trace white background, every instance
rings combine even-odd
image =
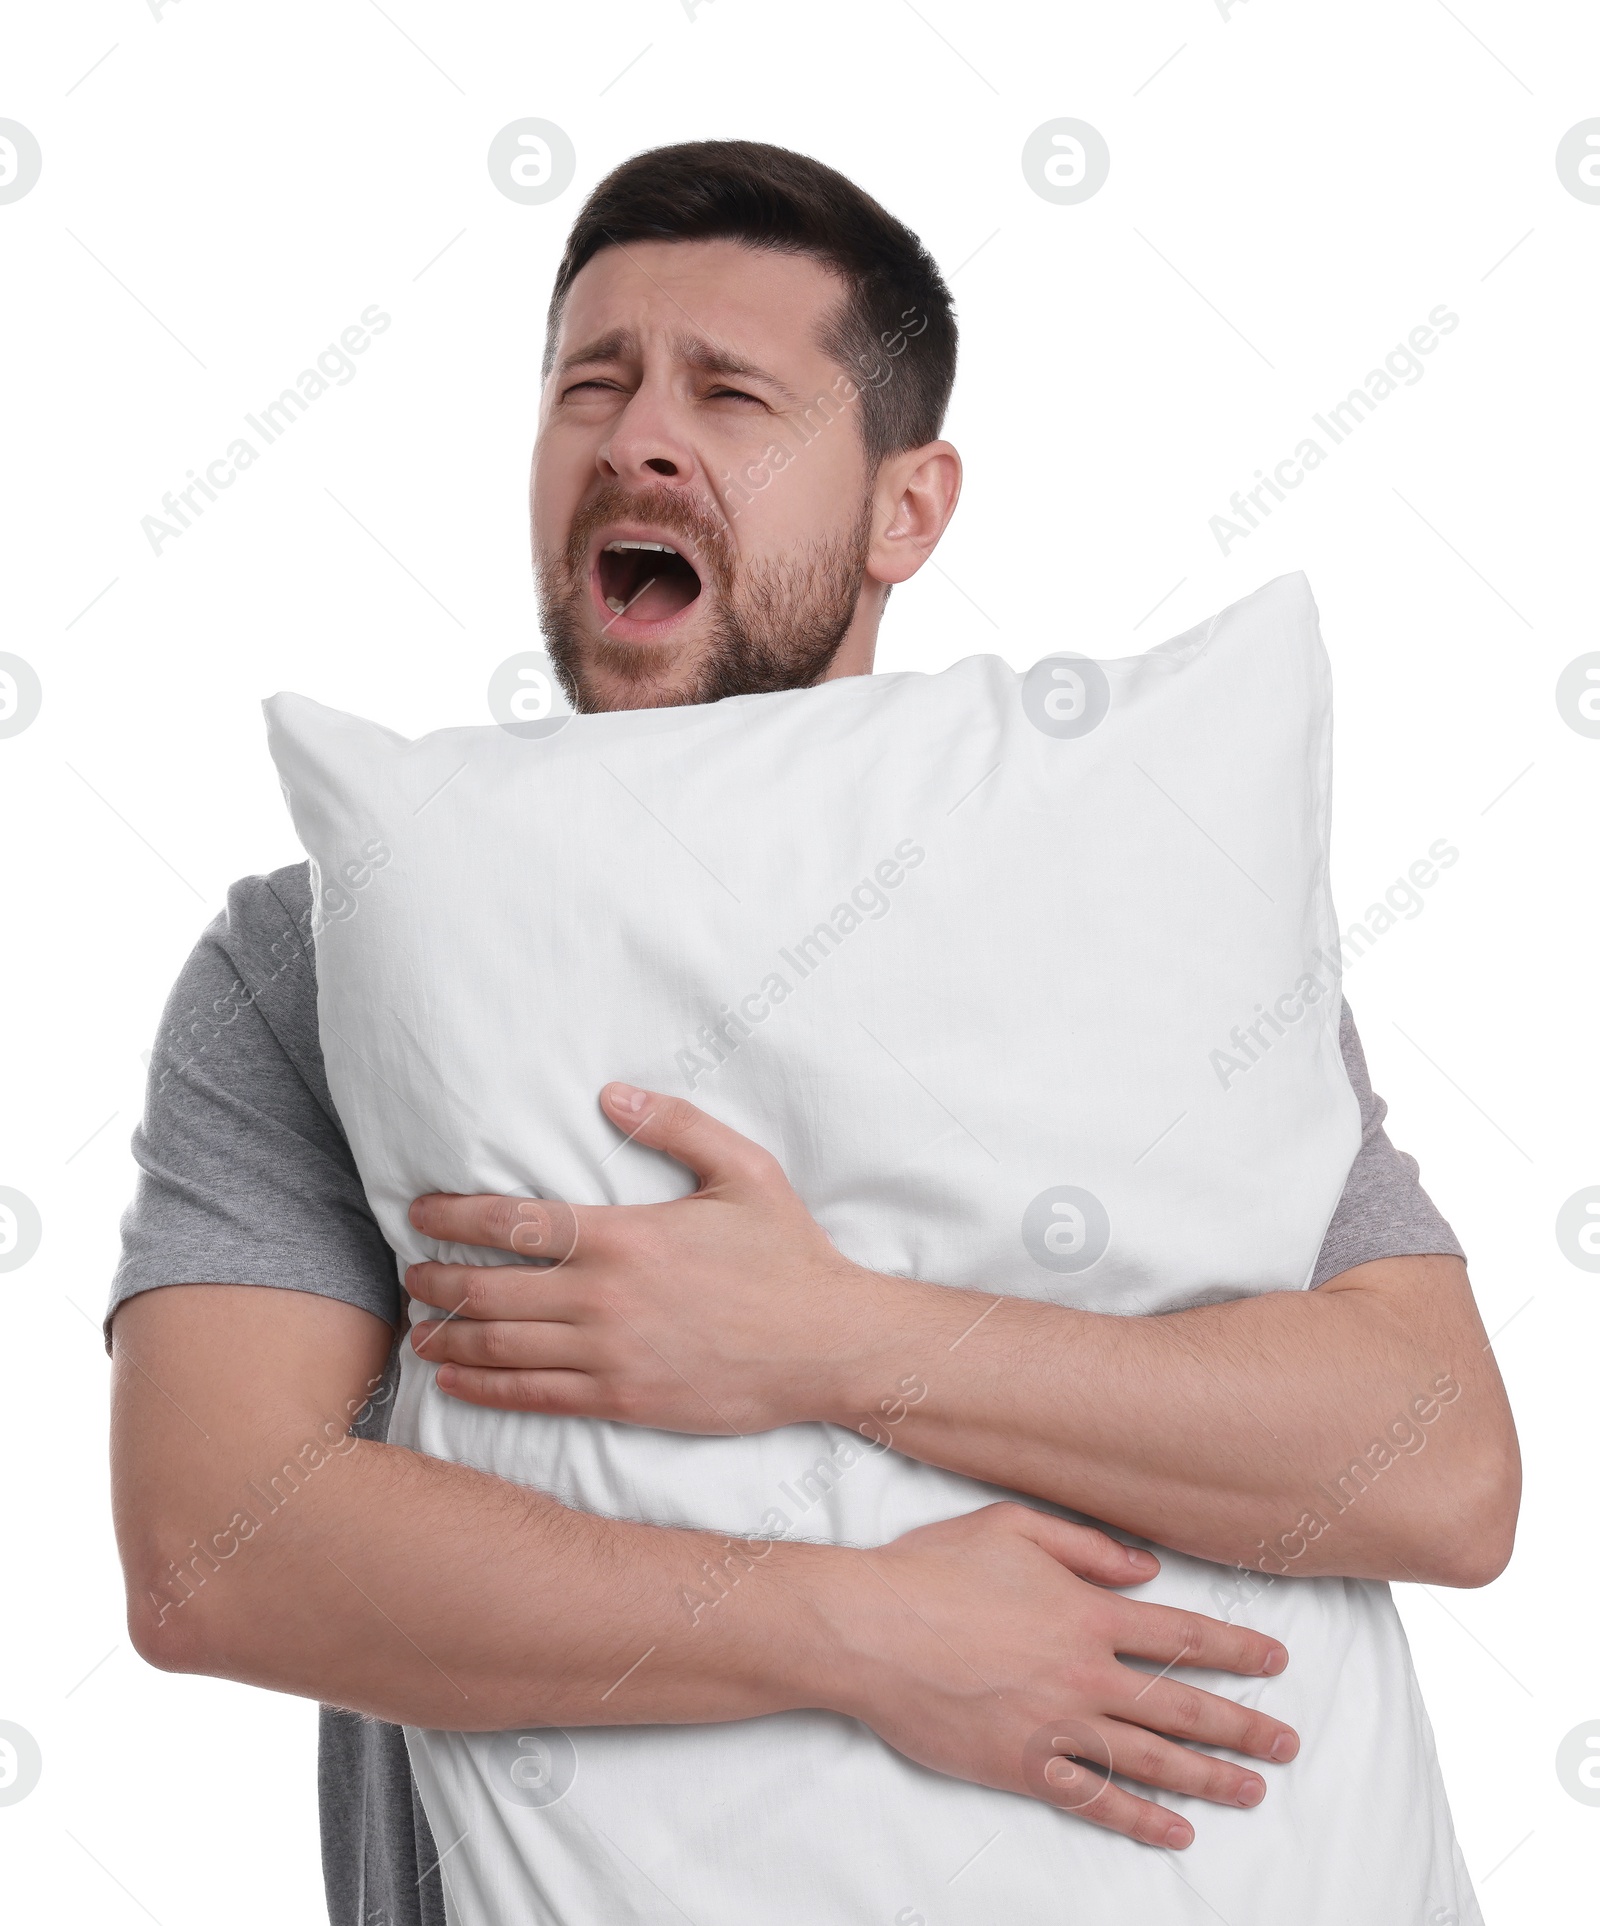
[[[1599,1713],[1592,1372],[1600,1279],[1564,1259],[1553,1232],[1559,1204],[1600,1177],[1594,1110],[1595,815],[1600,749],[1557,714],[1556,674],[1599,643],[1594,610],[1595,323],[1600,210],[1563,190],[1553,160],[1560,135],[1600,111],[1600,22],[1588,8],[1485,1],[1157,1],[1135,8],[956,7],[950,0],[700,0],[557,8],[412,0],[78,2],[10,11],[0,35],[0,112],[30,127],[45,155],[40,184],[0,212],[6,388],[1,514],[10,549],[1,648],[26,656],[44,682],[39,720],[0,746],[6,928],[0,1178],[38,1203],[44,1243],[27,1267],[2,1277],[7,1580],[0,1588],[0,1710],[44,1748],[38,1790],[0,1815],[5,1894],[17,1917],[208,1926],[321,1918],[310,1705],[146,1669],[128,1648],[105,1488],[106,1364],[97,1328],[133,1172],[127,1146],[163,994],[232,878],[299,858],[264,745],[258,700],[290,687],[410,731],[481,720],[494,665],[536,642],[524,512],[543,308],[566,227],[588,187],[627,153],[672,139],[737,134],[795,146],[838,165],[913,225],[952,276],[965,337],[950,432],[968,461],[967,493],[935,567],[893,597],[880,666],[936,669],[969,652],[1127,654],[1177,632],[1280,572],[1305,567],[1321,605],[1337,688],[1335,888],[1349,922],[1442,836],[1461,859],[1350,973],[1349,991],[1394,1134],[1461,1235],[1521,1424],[1528,1484],[1516,1561],[1489,1590],[1401,1592],[1469,1865],[1496,1926],[1578,1917],[1591,1886],[1599,1816],[1557,1783],[1557,1741]],[[190,530],[153,555],[139,523],[374,301],[394,318],[357,365]],[[1207,525],[1442,301],[1461,325],[1265,524],[1223,556]],[[1029,132],[1063,114],[1098,126],[1113,155],[1108,184],[1081,206],[1056,206],[1029,190],[1019,160]],[[491,136],[528,114],[559,122],[579,154],[573,187],[544,207],[502,197],[484,165]]]

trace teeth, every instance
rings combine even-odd
[[[627,605],[619,596],[607,596],[606,605],[615,613],[621,613],[625,611]]]
[[[665,543],[643,540],[616,540],[606,544],[606,552],[643,551],[659,552],[676,555],[680,553],[673,547]]]

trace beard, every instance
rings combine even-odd
[[[563,552],[541,556],[538,568],[540,619],[549,655],[575,709],[581,712],[710,703],[728,696],[809,687],[825,674],[850,628],[864,578],[871,535],[871,500],[864,498],[853,525],[838,534],[807,539],[779,559],[737,559],[725,524],[671,489],[631,492],[609,483],[577,511]],[[642,645],[595,633],[587,567],[590,541],[598,527],[633,516],[692,543],[702,566],[699,601],[706,601],[708,623],[686,656],[670,644]]]

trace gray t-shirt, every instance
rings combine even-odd
[[[144,1117],[131,1142],[141,1174],[122,1224],[123,1248],[105,1325],[124,1299],[153,1287],[196,1282],[237,1283],[310,1291],[360,1306],[399,1328],[403,1306],[395,1260],[371,1213],[327,1085],[319,1038],[308,865],[240,880],[188,959],[166,1006],[152,1057]],[[400,1728],[324,1706],[319,1729],[319,1791],[324,1872],[331,1926],[445,1926],[437,1853],[416,1792]],[[1319,1285],[1360,1263],[1401,1254],[1463,1254],[1450,1228],[1420,1187],[1416,1162],[1394,1148],[1382,1126],[1387,1107],[1373,1092],[1348,1005],[1342,1012],[1341,1048],[1362,1115],[1362,1142],[1320,1252],[1312,1283]],[[362,1435],[381,1436],[391,1401],[375,1400]]]

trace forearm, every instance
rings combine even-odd
[[[139,1324],[140,1299],[118,1316],[114,1429],[114,1495],[133,1642],[150,1662],[313,1697],[403,1723],[467,1730],[529,1725],[717,1721],[828,1702],[829,1604],[839,1551],[803,1545],[732,1544],[719,1536],[594,1518],[485,1473],[344,1435],[349,1394],[369,1373],[302,1367],[303,1399],[285,1411],[280,1388],[258,1388],[249,1328],[239,1325],[240,1287],[221,1287],[233,1357],[214,1349],[210,1368],[181,1364]],[[289,1293],[255,1293],[268,1320],[292,1297],[298,1317],[362,1316]]]
[[[186,1586],[159,1560],[161,1608],[130,1586],[130,1614],[148,1613],[143,1652],[160,1663],[165,1639],[176,1665],[340,1704],[397,1722],[462,1730],[548,1724],[689,1723],[751,1717],[826,1698],[817,1666],[803,1663],[826,1643],[820,1597],[828,1551],[808,1546],[737,1544],[716,1536],[594,1518],[485,1474],[380,1444],[362,1443],[327,1466],[225,1561],[174,1545]]]
[[[878,1422],[901,1452],[1013,1489],[1032,1493],[1200,1557],[1293,1573],[1483,1583],[1508,1556],[1518,1480],[1515,1439],[1502,1387],[1458,1261],[1421,1257],[1365,1267],[1318,1291],[1274,1294],[1160,1316],[1106,1316],[1010,1298],[996,1299],[887,1280],[897,1300],[837,1422]],[[910,1373],[928,1388],[914,1404],[870,1394]],[[1399,1263],[1416,1268],[1413,1290],[1377,1288]]]

